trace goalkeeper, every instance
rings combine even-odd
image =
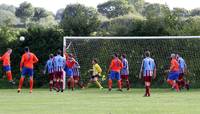
[[[97,60],[95,59],[92,60],[93,68],[88,71],[91,72],[92,72],[92,77],[91,75],[90,81],[87,86],[88,88],[91,83],[96,83],[96,84],[100,89],[104,89],[103,88],[99,81],[98,82],[98,78],[101,76],[102,70],[100,66],[99,67]]]

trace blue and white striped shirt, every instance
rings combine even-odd
[[[54,65],[53,63],[54,66],[54,70],[57,71],[63,71],[63,70],[65,66],[65,59],[60,55],[58,55],[54,57],[54,62],[53,60]]]
[[[48,72],[48,74],[50,74],[54,72],[53,58],[51,59],[49,59],[46,64],[45,66],[45,70],[49,71]]]
[[[155,64],[154,59],[153,59],[149,57],[145,57],[147,58],[143,59],[143,76],[152,76],[153,75],[153,71],[155,67]]]

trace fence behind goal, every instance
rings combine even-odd
[[[168,87],[165,80],[167,75],[164,71],[169,69],[170,61],[170,53],[176,53],[185,59],[189,72],[186,77],[192,86],[196,88],[200,87],[200,74],[199,70],[200,66],[200,41],[199,36],[180,36],[178,37],[172,36],[170,37],[64,37],[64,48],[66,48],[71,41],[69,49],[70,53],[74,54],[75,58],[79,62],[80,66],[81,77],[83,81],[87,81],[89,77],[88,70],[92,68],[91,62],[93,58],[98,58],[99,64],[103,70],[103,74],[106,74],[108,68],[111,60],[113,53],[118,53],[119,55],[126,54],[129,62],[129,66],[130,74],[129,76],[132,87],[140,87],[143,85],[143,81],[138,79],[141,64],[144,57],[144,52],[148,49],[151,53],[151,57],[155,60],[157,68],[157,78],[153,82],[153,87]]]

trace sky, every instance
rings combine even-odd
[[[29,2],[30,3],[35,7],[42,7],[48,10],[54,12],[52,13],[56,13],[57,10],[61,8],[65,8],[67,6],[65,5],[77,3],[83,4],[87,6],[95,7],[99,4],[107,1],[109,0],[0,0],[0,4],[6,4],[13,5],[17,7],[19,6],[19,4],[25,1]],[[172,9],[174,7],[182,7],[190,10],[195,8],[200,7],[200,0],[145,0],[146,2],[155,3],[159,3],[166,4]]]

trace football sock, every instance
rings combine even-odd
[[[30,90],[34,89],[33,88],[33,79],[31,77],[30,82]]]
[[[102,88],[101,84],[98,82],[98,80],[95,81],[96,85],[100,88]]]
[[[118,88],[121,89],[122,89],[121,84],[121,80],[118,80]]]
[[[19,83],[18,89],[21,89],[24,81],[24,77],[21,77]]]
[[[130,83],[128,79],[126,82],[127,89],[129,90],[130,88]]]
[[[112,80],[109,80],[108,83],[109,89],[112,89]]]
[[[8,81],[12,81],[12,75],[11,71],[10,71],[6,72],[6,73]]]

